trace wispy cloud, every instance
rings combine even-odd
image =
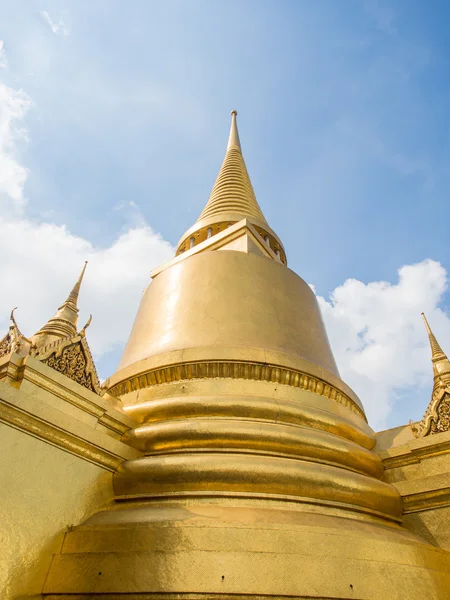
[[[31,100],[23,91],[14,89],[0,81],[0,205],[3,209],[7,207],[22,210],[25,203],[24,192],[24,185],[28,175],[28,170],[20,163],[19,156],[21,143],[27,140],[27,133],[24,123],[24,117],[31,104]],[[0,66],[7,68],[7,62],[3,44],[0,40]]]
[[[63,15],[60,16],[59,21],[53,21],[49,14],[47,10],[40,11],[40,15],[50,28],[54,34],[59,35],[63,37],[68,37],[70,33],[69,28],[64,19]]]
[[[3,68],[7,68],[7,62],[5,50],[4,45],[4,41],[2,40],[0,40],[0,69]]]

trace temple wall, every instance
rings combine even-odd
[[[0,537],[2,544],[2,551],[0,555],[0,588],[3,600],[11,600],[40,593],[54,553],[59,552],[65,532],[74,524],[78,524],[112,500],[111,472],[4,424],[0,424],[1,451],[0,456]]]
[[[377,450],[385,466],[385,481],[393,484],[402,496],[404,504],[404,526],[434,545],[450,551],[450,431],[415,439],[410,426],[405,426],[377,433]]]
[[[0,596],[2,600],[41,598],[41,592],[53,555],[59,552],[66,532],[112,501],[112,474],[119,464],[127,459],[136,458],[140,453],[121,442],[121,437],[135,422],[104,399],[36,360],[13,355],[0,363],[0,411],[0,537],[2,550],[0,554]]]

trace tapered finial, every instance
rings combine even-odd
[[[231,125],[225,157],[208,201],[195,224],[187,230],[180,240],[177,249],[178,254],[207,239],[212,235],[243,219],[248,219],[274,251],[283,256],[282,262],[286,263],[281,242],[268,224],[257,201],[245,163],[242,151],[237,125],[237,110],[232,110],[231,115]]]
[[[77,323],[79,310],[77,305],[79,293],[87,264],[86,260],[78,279],[65,302],[59,308],[55,315],[34,335],[32,339],[36,347],[42,347],[58,338],[64,337],[75,336],[77,332]]]
[[[237,148],[241,150],[239,135],[237,127],[237,122],[236,118],[237,116],[237,112],[238,111],[235,110],[231,111],[231,118],[232,116],[231,124],[230,133],[228,142],[227,151],[233,147]]]
[[[444,359],[448,359],[436,339],[429,325],[424,313],[422,311],[422,315],[428,335],[431,348],[432,356],[432,362],[438,361]]]
[[[70,305],[70,307],[78,312],[78,308],[77,305],[78,301],[78,297],[81,285],[84,275],[88,261],[85,261],[83,268],[78,279],[70,293],[65,303],[66,304]]]

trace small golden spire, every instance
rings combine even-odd
[[[414,434],[418,438],[431,434],[449,430],[448,419],[441,420],[439,412],[439,407],[445,395],[449,393],[450,389],[450,362],[432,332],[424,313],[421,312],[428,335],[431,348],[431,355],[434,378],[433,388],[430,401],[422,419],[416,423],[410,421],[410,425]]]
[[[437,341],[429,325],[424,313],[422,311],[422,315],[428,335],[431,348],[432,356],[432,361],[434,362],[444,360],[448,360],[445,354]]]
[[[88,261],[85,261],[83,268],[78,279],[64,304],[70,305],[72,309],[78,311],[77,303],[78,301],[78,297],[81,285],[84,275]],[[63,305],[59,308],[61,308],[65,305]]]
[[[58,339],[77,335],[77,328],[78,314],[79,310],[77,305],[78,301],[78,297],[81,285],[87,265],[87,260],[85,263],[78,279],[65,302],[59,307],[56,313],[32,338],[34,344],[39,349]]]

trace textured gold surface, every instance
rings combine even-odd
[[[17,368],[0,381],[0,431],[1,441],[0,464],[0,537],[2,544],[0,559],[0,600],[15,600],[40,594],[53,554],[58,552],[67,529],[83,520],[112,500],[112,473],[123,460],[139,457],[140,453],[120,441],[120,436],[134,424],[131,418],[113,408],[109,402],[33,357],[13,354],[3,359],[9,367],[14,364]]]
[[[246,594],[250,597],[276,596],[327,598],[414,599],[445,599],[450,585],[449,555],[420,541],[399,527],[386,525],[380,520],[360,520],[299,510],[295,504],[260,503],[228,504],[222,499],[220,505],[209,502],[200,503],[192,499],[184,504],[146,504],[125,506],[121,509],[100,513],[66,535],[61,554],[56,557],[43,592],[91,594],[111,593],[120,598],[146,591],[152,597],[164,592],[167,598],[187,597],[206,598],[230,594]]]
[[[68,527],[85,519],[111,501],[111,473],[89,462],[5,424],[0,422],[1,449],[0,456],[0,533],[1,545],[0,568],[0,596],[2,600],[14,600],[40,594],[53,554],[60,550],[64,535]]]

